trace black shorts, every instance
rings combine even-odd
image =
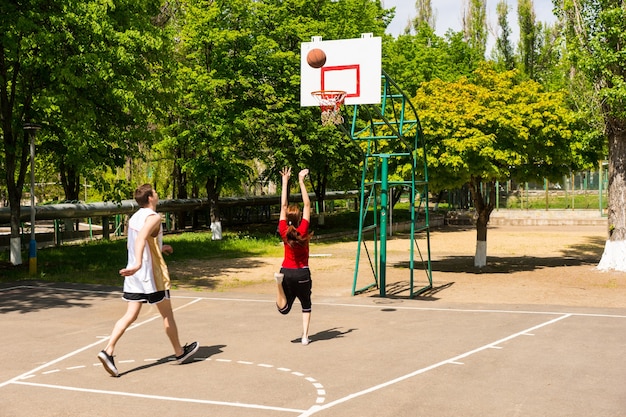
[[[135,293],[123,292],[123,299],[126,301],[140,302],[144,303],[155,304],[171,297],[168,289],[163,291],[159,291],[152,293],[148,294],[140,293]]]
[[[277,306],[280,313],[283,314],[288,314],[291,309],[296,298],[300,301],[303,313],[310,312],[312,307],[311,296],[312,283],[310,270],[307,268],[292,269],[288,268],[281,268],[280,272],[284,274],[282,285],[287,301],[287,305],[282,308]]]

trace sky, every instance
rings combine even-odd
[[[436,33],[442,37],[450,28],[456,31],[460,31],[462,24],[462,18],[463,6],[466,0],[430,0],[436,17]],[[416,16],[415,0],[382,0],[385,8],[396,7],[396,14],[393,20],[387,29],[387,32],[395,36],[402,34],[409,20]],[[552,12],[553,7],[552,0],[534,0],[534,5],[537,21],[545,22],[550,24],[554,23],[556,19]],[[516,43],[519,36],[519,31],[517,21],[517,0],[506,0],[510,8],[509,15],[509,22],[512,32],[512,40]],[[499,0],[487,0],[487,24],[496,29],[497,23],[496,6]],[[490,34],[487,46],[487,54],[492,49],[496,39]]]

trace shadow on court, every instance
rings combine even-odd
[[[343,337],[348,334],[358,329],[348,329],[344,331],[337,328],[334,328],[323,331],[318,332],[309,336],[310,343],[325,341],[329,341],[335,339]],[[292,343],[301,343],[301,338],[291,340]]]
[[[53,309],[65,309],[88,308],[92,305],[93,299],[93,291],[86,292],[79,288],[72,290],[73,285],[63,284],[68,286],[62,291],[58,292],[53,290],[52,284],[42,284],[34,282],[24,282],[19,284],[21,289],[17,290],[13,289],[5,290],[0,298],[0,314],[15,312],[24,314],[42,311],[48,312]],[[119,298],[119,295],[115,295],[104,289],[102,297]],[[28,296],[24,297],[24,288],[28,288]]]

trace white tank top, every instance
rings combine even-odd
[[[159,291],[170,289],[170,282],[168,270],[163,258],[161,250],[162,246],[162,229],[161,227],[156,237],[148,236],[144,249],[141,268],[132,276],[125,277],[124,286],[124,292],[139,293],[150,294]],[[127,267],[135,265],[135,253],[134,248],[136,239],[148,216],[159,214],[149,208],[141,208],[129,219],[129,226],[127,242],[128,260]]]

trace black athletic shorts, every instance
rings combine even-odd
[[[292,269],[290,268],[281,268],[280,272],[284,274],[282,285],[287,301],[287,305],[282,308],[277,306],[280,313],[283,314],[288,314],[296,298],[300,301],[303,313],[306,312],[310,312],[312,307],[311,300],[311,293],[312,285],[311,274],[309,268]]]
[[[170,294],[168,289],[163,291],[159,291],[152,293],[148,294],[140,293],[135,293],[123,292],[123,299],[126,301],[132,301],[153,304],[159,303],[165,299],[170,299]]]

